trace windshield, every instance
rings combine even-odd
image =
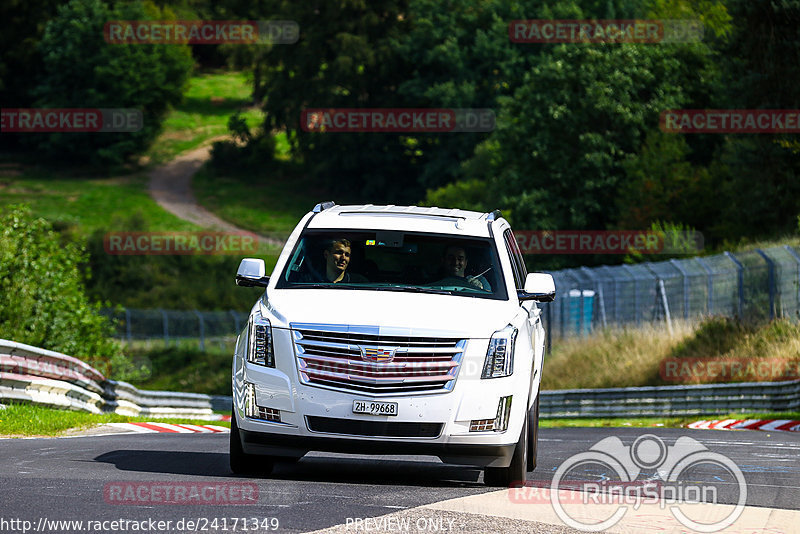
[[[491,240],[439,234],[429,234],[394,231],[377,231],[328,230],[324,231],[307,231],[302,235],[280,277],[276,288],[306,288],[351,289],[447,294],[506,300],[507,296],[496,250]]]

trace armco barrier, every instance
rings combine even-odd
[[[231,397],[187,393],[140,390],[130,384],[107,379],[98,371],[78,359],[56,352],[6,340],[0,339],[0,401],[28,402],[56,407],[99,413],[112,412],[129,416],[209,418],[215,409],[219,411],[230,409]]]
[[[800,410],[800,380],[781,382],[754,382],[748,383],[668,386],[542,391],[539,408],[542,418],[614,417],[631,416],[650,417],[700,415],[713,415],[750,412],[788,412]]]
[[[130,416],[206,418],[215,411],[230,410],[231,397],[188,393],[139,390],[130,384],[106,379],[102,374],[78,359],[48,350],[0,339],[0,401],[23,401],[96,413],[112,412]],[[800,380],[794,381],[723,384],[542,391],[539,409],[542,418],[715,415],[742,412],[783,412],[800,411]]]

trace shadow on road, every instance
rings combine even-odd
[[[482,470],[474,467],[438,463],[434,460],[426,461],[374,458],[358,456],[347,457],[335,456],[309,456],[294,462],[278,462],[270,476],[255,474],[246,478],[269,478],[279,480],[346,483],[372,485],[394,485],[442,487],[484,486],[478,481]],[[121,471],[214,477],[242,478],[231,473],[228,464],[228,453],[139,450],[116,450],[97,456],[94,461],[112,464]]]

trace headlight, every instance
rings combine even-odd
[[[513,373],[513,361],[514,345],[518,330],[509,324],[508,326],[494,333],[490,341],[481,378],[493,378],[509,376]]]
[[[269,367],[275,367],[271,325],[268,319],[264,318],[258,311],[249,318],[249,341],[247,357],[248,362]]]

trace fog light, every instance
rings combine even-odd
[[[469,432],[476,432],[489,431],[502,432],[507,430],[509,421],[512,396],[501,397],[498,406],[497,416],[493,419],[471,420]]]
[[[281,422],[280,410],[272,408],[260,406],[256,404],[255,387],[253,383],[245,383],[245,416],[252,419],[256,419],[274,422]]]

